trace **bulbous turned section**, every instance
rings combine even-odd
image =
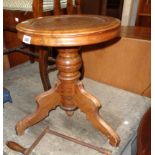
[[[67,115],[72,115],[74,110],[77,108],[74,104],[73,99],[74,94],[75,96],[75,86],[78,80],[79,80],[80,74],[79,70],[81,66],[82,63],[80,55],[78,53],[78,47],[74,48],[69,48],[63,49],[59,48],[58,51],[59,53],[56,60],[56,64],[59,71],[58,76],[59,81],[60,79],[59,92],[61,95],[61,104],[62,104],[61,108],[66,111]]]
[[[78,53],[79,48],[71,48],[67,49],[69,48],[63,49],[60,48],[58,49],[59,53],[56,60],[56,64],[59,71],[59,76],[57,77],[61,80],[75,80],[75,81],[79,79],[80,75],[79,69],[80,69],[82,62],[80,55]]]
[[[68,116],[73,116],[75,110],[76,111],[78,108],[77,106],[71,107],[73,106],[67,107],[65,107],[61,105],[60,108],[65,111]]]

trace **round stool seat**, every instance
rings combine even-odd
[[[120,31],[120,22],[118,19],[110,17],[91,15],[64,15],[60,16],[52,16],[42,17],[35,19],[31,19],[23,22],[17,25],[18,35],[18,36],[23,42],[36,45],[49,46],[57,47],[62,46],[60,47],[69,46],[78,46],[85,45],[94,44],[109,40],[119,35]]]

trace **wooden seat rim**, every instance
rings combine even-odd
[[[56,47],[63,46],[77,46],[94,44],[109,40],[118,36],[120,32],[120,22],[118,19],[110,17],[103,16],[89,15],[64,15],[62,16],[53,16],[55,17],[50,16],[42,18],[32,19],[26,21],[18,24],[16,27],[18,31],[18,38],[22,40],[24,35],[28,36],[32,39],[31,40],[30,44],[45,46],[52,46]],[[87,28],[83,27],[83,25],[78,29],[79,28],[74,29],[74,28],[69,29],[71,25],[64,26],[64,29],[60,29],[62,28],[62,26],[58,27],[55,31],[54,27],[53,30],[47,29],[49,28],[45,29],[38,27],[36,28],[33,23],[34,22],[46,19],[52,20],[59,19],[72,18],[74,17],[75,19],[82,18],[91,18],[98,23],[97,18],[104,24],[95,25],[97,26],[95,28],[94,25]],[[89,26],[87,23],[86,26],[88,25]]]

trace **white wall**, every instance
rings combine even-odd
[[[122,26],[134,26],[135,24],[137,13],[138,6],[139,0],[124,0],[124,2],[122,14],[122,18],[121,22]]]

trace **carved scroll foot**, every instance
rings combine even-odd
[[[96,128],[104,134],[109,139],[109,143],[113,146],[118,146],[120,142],[120,139],[116,132],[103,120],[99,114],[99,110],[101,106],[97,99],[85,91],[81,82],[80,81],[77,85],[76,94],[74,98],[74,100],[77,105],[76,105],[81,111],[85,113],[87,117],[91,122],[94,126]]]
[[[22,121],[17,122],[16,127],[17,134],[20,135],[24,134],[24,130],[29,127],[35,124],[43,119],[48,116],[49,111],[56,108],[59,104],[60,106],[60,96],[57,92],[57,87],[53,88],[55,89],[50,89],[50,90],[45,92],[38,96],[36,98],[37,107],[36,112],[35,112],[21,120]]]

